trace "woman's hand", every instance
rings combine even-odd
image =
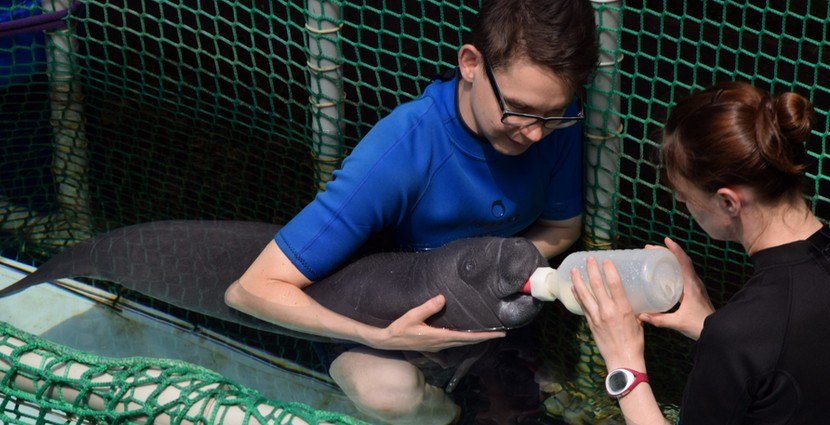
[[[636,318],[626,297],[615,265],[609,260],[605,260],[602,265],[607,284],[607,290],[603,283],[602,276],[595,258],[589,257],[585,263],[591,292],[577,269],[571,270],[571,277],[574,284],[573,289],[576,298],[582,307],[598,348],[604,359],[609,370],[621,367],[631,368],[645,372],[644,347],[644,337],[641,322]]]
[[[639,319],[655,326],[673,329],[694,340],[698,339],[702,330],[705,319],[715,311],[704,285],[696,273],[690,258],[685,253],[679,245],[667,237],[665,241],[667,247],[676,257],[680,265],[683,282],[683,292],[678,309],[671,313],[646,313],[638,315]]]
[[[372,344],[373,348],[390,350],[394,349],[427,352],[436,352],[448,348],[478,343],[488,340],[505,336],[506,332],[502,331],[482,332],[475,332],[457,331],[429,326],[425,322],[428,318],[442,310],[445,304],[445,299],[443,295],[439,295],[418,306],[413,308],[385,328],[377,344]]]

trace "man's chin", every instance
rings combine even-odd
[[[517,156],[522,154],[527,151],[530,145],[521,144],[508,140],[503,143],[497,144],[492,144],[492,145],[496,151],[504,155],[511,156]]]

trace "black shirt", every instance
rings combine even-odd
[[[751,256],[755,271],[753,276],[727,304],[706,319],[701,335],[695,347],[694,367],[689,376],[682,403],[680,424],[820,424],[829,422],[830,390],[830,229],[826,226],[807,239],[763,250]]]

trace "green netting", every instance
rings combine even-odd
[[[119,226],[161,219],[204,218],[285,222],[307,203],[354,144],[392,107],[417,95],[432,77],[450,68],[479,2],[398,2],[184,1],[86,1],[56,28],[29,40],[0,33],[0,255],[37,265],[69,244]],[[668,107],[681,95],[724,79],[744,79],[772,91],[795,90],[813,100],[819,117],[810,146],[809,199],[819,217],[830,217],[830,173],[824,173],[830,74],[828,64],[828,5],[826,0],[765,2],[633,0],[623,2],[595,1],[602,40],[602,63],[589,90],[586,142],[586,223],[584,248],[637,247],[671,237],[687,249],[717,305],[725,303],[752,271],[738,245],[711,240],[674,201],[656,166],[657,133]],[[538,321],[540,336],[547,344],[542,380],[549,410],[571,422],[592,421],[615,413],[596,392],[603,371],[578,318],[551,304]],[[649,328],[647,338],[649,369],[659,400],[667,405],[678,404],[689,362],[690,342],[674,334]],[[206,317],[188,319],[313,368],[321,368],[308,342],[229,328]],[[0,0],[0,13],[14,8],[47,13],[67,6],[10,0]],[[154,307],[180,315],[189,314],[143,298]]]
[[[315,410],[303,404],[272,401],[265,399],[258,393],[240,386],[211,371],[192,364],[169,360],[141,358],[113,359],[90,355],[63,347],[20,331],[0,322],[0,387],[5,395],[0,403],[0,419],[1,423],[128,424],[134,423],[219,424],[362,424],[362,422],[340,414]],[[34,414],[21,408],[27,404],[38,406]]]

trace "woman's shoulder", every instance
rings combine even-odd
[[[783,332],[785,319],[788,315],[791,307],[788,301],[788,284],[773,274],[754,275],[725,305],[718,309],[705,321],[701,339],[715,340],[718,344],[741,345],[743,341],[755,341],[766,336],[778,336]]]

